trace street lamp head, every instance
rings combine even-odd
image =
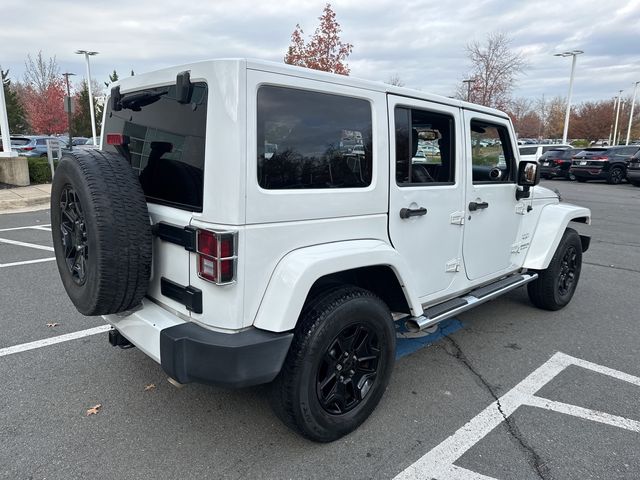
[[[561,53],[557,53],[553,55],[556,56],[563,57],[574,56],[585,53],[581,50],[573,50],[571,51],[566,51]]]
[[[74,53],[79,54],[85,54],[91,56],[96,55],[100,52],[92,51],[82,50],[78,50]]]

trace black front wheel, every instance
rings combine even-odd
[[[352,286],[341,286],[326,292],[306,305],[296,327],[294,339],[282,370],[270,388],[270,399],[275,412],[286,425],[311,440],[322,442],[333,441],[353,431],[368,418],[379,402],[388,384],[395,360],[395,331],[390,312],[386,304],[371,292]]]
[[[580,238],[577,232],[571,228],[567,228],[547,269],[538,272],[538,279],[528,284],[528,292],[530,299],[534,305],[540,308],[553,311],[561,309],[569,303],[576,289],[580,277],[582,260],[582,246]]]

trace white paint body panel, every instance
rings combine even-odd
[[[309,289],[318,278],[331,273],[371,265],[389,265],[400,279],[409,279],[404,285],[405,293],[409,299],[417,299],[417,294],[412,289],[411,273],[405,260],[387,243],[377,240],[359,240],[346,242],[330,243],[297,250],[284,257],[275,269],[265,296],[261,304],[254,325],[259,328],[275,331],[284,331],[292,329],[296,323]],[[411,304],[412,310],[422,312],[421,304],[414,300]]]
[[[530,269],[540,270],[547,268],[555,252],[565,230],[569,226],[569,222],[573,219],[578,218],[590,218],[590,210],[586,208],[564,203],[558,203],[554,204],[548,204],[543,207],[539,216],[538,223],[534,234],[523,267]]]

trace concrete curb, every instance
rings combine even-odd
[[[11,189],[0,190],[0,213],[17,213],[40,210],[49,208],[50,204],[50,184],[39,185],[26,187],[18,187]]]

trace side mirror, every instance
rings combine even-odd
[[[539,164],[535,161],[520,161],[518,168],[517,184],[524,188],[516,190],[516,199],[519,200],[523,198],[529,198],[530,194],[530,187],[537,185],[540,181],[540,175]]]

